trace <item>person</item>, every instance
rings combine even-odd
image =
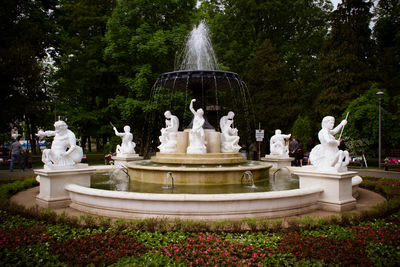
[[[285,143],[285,138],[290,138],[291,134],[286,135],[282,134],[280,129],[276,129],[275,131],[275,135],[272,136],[270,140],[270,154],[273,155],[288,156],[288,149]]]
[[[200,108],[196,111],[193,107],[193,103],[196,102],[196,99],[192,99],[189,108],[193,115],[194,115],[192,128],[189,133],[189,145],[187,148],[187,153],[192,154],[202,154],[206,153],[207,147],[206,149],[205,133],[203,127],[205,120],[203,116],[204,112],[202,108]]]
[[[136,144],[131,140],[133,140],[133,136],[131,132],[130,131],[130,126],[126,125],[125,127],[124,125],[124,131],[123,133],[119,133],[115,126],[113,129],[115,131],[115,135],[120,136],[122,139],[122,144],[117,146],[116,148],[117,156],[123,154],[135,154],[135,150]]]
[[[315,166],[317,171],[323,171],[328,172],[332,171],[341,172],[347,171],[347,166],[350,161],[350,159],[348,151],[339,150],[338,146],[341,145],[339,141],[335,139],[334,135],[338,133],[342,127],[343,127],[347,124],[347,120],[343,120],[337,127],[333,129],[334,124],[336,120],[331,116],[325,116],[322,121],[322,129],[319,131],[318,136],[321,144],[318,145],[313,148],[310,154],[310,160],[311,164]]]
[[[23,150],[22,146],[19,141],[20,141],[20,136],[17,136],[15,141],[11,144],[10,151],[11,157],[10,168],[10,172],[13,172],[14,163],[17,159],[18,160],[20,169],[23,171],[24,171],[24,166],[22,162],[21,155],[21,153]]]
[[[296,150],[295,155],[295,166],[299,166],[302,167],[303,163],[304,152],[303,151],[303,147],[302,143],[299,142],[298,147]]]
[[[81,162],[83,156],[83,152],[82,148],[76,145],[76,138],[74,133],[70,130],[68,128],[67,124],[63,121],[60,120],[55,122],[54,126],[56,131],[45,131],[40,130],[36,135],[40,138],[45,136],[49,137],[54,135],[54,138],[50,149],[44,149],[42,156],[42,160],[45,164],[45,168],[49,168],[50,169],[54,166],[60,166],[64,167],[76,165],[74,164]]]
[[[159,138],[161,144],[158,147],[161,153],[175,153],[177,149],[177,134],[179,126],[179,120],[176,115],[172,115],[170,111],[165,111],[164,115],[166,119],[165,121],[166,127],[161,129],[161,135]]]
[[[254,142],[250,144],[249,148],[249,152],[250,160],[256,160],[257,158],[257,148],[256,141],[254,141]]]
[[[289,156],[291,157],[295,157],[295,153],[298,147],[298,141],[297,141],[295,136],[293,136],[292,139],[289,144]]]
[[[224,116],[220,119],[221,137],[221,152],[233,152],[235,153],[237,152],[242,148],[238,145],[240,137],[238,136],[238,132],[237,128],[232,128],[233,120],[235,114],[231,111],[225,116]]]

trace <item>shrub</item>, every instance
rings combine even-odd
[[[371,265],[365,254],[364,242],[360,240],[339,240],[331,238],[310,236],[294,233],[285,235],[281,241],[278,250],[282,253],[291,253],[299,259],[303,259],[310,260],[315,259],[324,261],[327,264],[336,264],[344,266],[355,265]]]
[[[31,179],[24,180],[22,181],[18,181],[11,183],[5,184],[0,187],[0,197],[9,198],[13,195],[19,192],[35,186],[39,185],[37,181],[33,178]]]
[[[79,238],[51,244],[51,251],[55,254],[59,255],[60,260],[70,265],[85,265],[89,264],[100,265],[108,265],[116,262],[119,258],[129,256],[139,256],[148,251],[149,249],[130,236],[113,232],[110,232],[102,234],[88,235]]]

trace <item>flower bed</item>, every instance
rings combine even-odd
[[[375,212],[381,219],[366,218],[369,220],[347,221],[339,218],[306,224],[302,222],[306,227],[301,227],[292,223],[292,227],[288,229],[270,227],[268,231],[257,231],[259,221],[249,219],[231,224],[232,231],[228,233],[220,230],[224,224],[220,223],[215,232],[208,230],[194,230],[197,227],[209,229],[206,222],[200,223],[175,221],[175,227],[168,230],[156,228],[157,220],[137,221],[124,224],[122,220],[109,224],[103,219],[103,225],[96,225],[93,217],[81,218],[80,223],[66,224],[68,220],[62,216],[55,220],[50,213],[47,217],[40,215],[34,220],[34,213],[23,213],[16,215],[18,209],[0,210],[0,266],[45,266],[84,266],[88,265],[101,266],[111,265],[116,266],[247,266],[392,266],[400,266],[399,250],[400,242],[400,228],[399,195],[397,189],[400,185],[398,181],[385,179],[366,179],[367,184],[373,184],[375,189],[383,188],[390,200],[384,213],[378,215],[379,207]],[[232,228],[246,223],[253,231],[243,232],[240,227]],[[9,191],[18,190],[10,186],[2,193],[9,196]],[[183,231],[185,227],[192,230]],[[44,218],[52,218],[51,222]]]
[[[385,171],[388,171],[389,169],[389,167],[394,168],[399,168],[400,166],[400,159],[398,158],[391,157],[387,157],[386,159],[385,157],[384,163],[384,167]]]

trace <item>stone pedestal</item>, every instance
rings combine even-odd
[[[188,131],[181,131],[177,132],[177,153],[186,153],[186,150],[189,143],[188,138]]]
[[[206,143],[207,149],[207,153],[220,153],[221,151],[221,133],[214,130],[205,130],[205,137],[207,144]]]
[[[125,165],[130,162],[134,161],[141,160],[144,158],[138,155],[140,154],[123,154],[121,155],[114,156],[110,157],[114,160],[114,165],[116,166]]]
[[[303,167],[293,168],[293,173],[299,176],[299,183],[300,189],[315,187],[322,187],[324,191],[321,194],[318,202],[320,209],[330,211],[338,212],[351,210],[356,207],[356,201],[352,194],[352,177],[356,176],[357,172],[321,172],[315,171],[314,166],[307,166]]]
[[[285,167],[291,166],[291,162],[295,159],[294,158],[286,156],[287,157],[275,155],[265,155],[265,157],[261,158],[261,161],[264,161],[269,163],[272,165],[272,169],[279,169]]]
[[[40,207],[49,208],[57,208],[68,207],[71,201],[68,193],[65,189],[66,185],[71,184],[75,184],[80,185],[86,187],[90,187],[90,178],[91,174],[95,173],[95,169],[84,164],[78,164],[75,168],[65,169],[64,170],[60,169],[53,170],[37,169],[33,170],[35,174],[39,175],[40,187],[40,193],[36,198],[36,202]]]

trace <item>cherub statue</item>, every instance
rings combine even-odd
[[[161,129],[161,135],[159,138],[161,145],[157,147],[159,148],[161,153],[175,153],[177,150],[177,134],[179,126],[179,120],[177,116],[173,115],[172,115],[170,111],[166,111],[164,114],[166,121],[165,120],[166,127]]]
[[[272,136],[270,140],[270,154],[272,155],[276,155],[288,157],[288,148],[285,144],[285,139],[290,138],[291,136],[291,134],[285,135],[286,134],[281,134],[281,130],[280,129],[276,129],[275,131],[275,135]]]
[[[221,152],[232,152],[236,153],[242,148],[238,145],[240,137],[238,136],[238,132],[237,128],[232,128],[233,120],[235,114],[231,111],[225,116],[224,116],[220,119],[221,137]]]
[[[318,136],[321,144],[314,147],[310,153],[310,160],[311,164],[315,166],[317,171],[330,172],[334,171],[337,172],[343,172],[347,171],[347,166],[349,163],[350,159],[348,151],[339,150],[340,141],[335,139],[334,135],[338,133],[342,127],[343,127],[347,124],[347,120],[343,120],[337,127],[333,129],[334,124],[336,120],[331,116],[325,116],[322,121],[322,129],[319,131]]]
[[[122,133],[118,132],[116,128],[117,127],[113,127],[113,131],[114,129],[116,135],[121,137],[122,139],[122,143],[121,145],[117,145],[116,150],[117,156],[120,156],[124,154],[135,154],[135,149],[136,145],[133,141],[133,136],[131,132],[130,131],[130,126],[126,125],[125,127],[124,125],[124,132]]]
[[[206,149],[205,133],[203,127],[203,125],[205,122],[204,116],[203,118],[204,113],[203,109],[199,108],[196,112],[195,109],[194,111],[193,104],[196,100],[197,99],[192,99],[190,103],[189,109],[193,114],[194,115],[193,124],[192,128],[189,133],[189,145],[187,148],[187,153],[190,154],[202,154],[206,153],[207,147]]]
[[[45,164],[44,168],[48,168],[50,169],[54,166],[71,167],[77,163],[81,162],[83,156],[83,152],[82,148],[76,145],[76,138],[74,133],[68,129],[67,125],[64,121],[60,121],[60,120],[54,123],[55,131],[44,131],[40,130],[36,135],[41,138],[47,136],[47,137],[54,136],[54,138],[50,149],[44,149],[42,156],[42,160]]]

